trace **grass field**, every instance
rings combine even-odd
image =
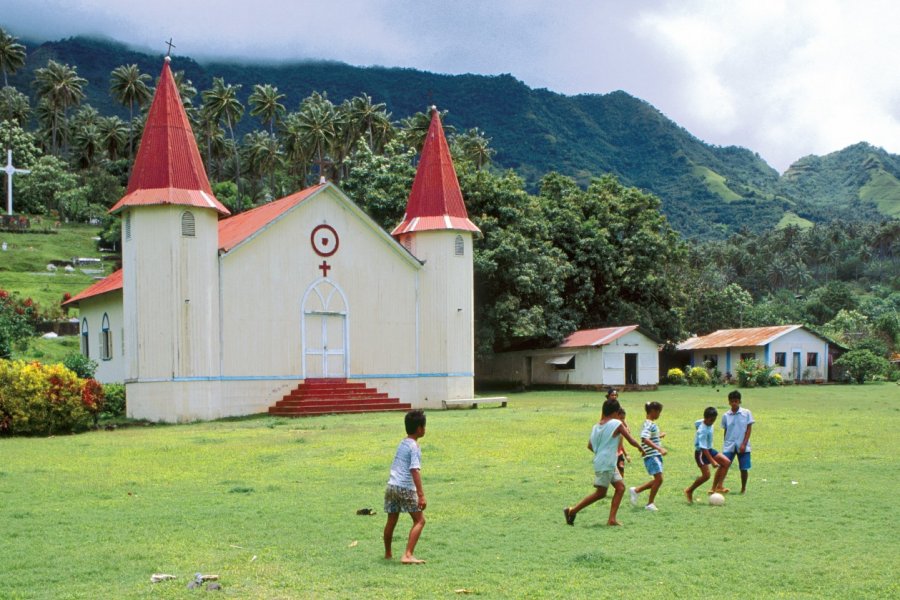
[[[510,407],[429,412],[427,434],[422,440],[427,523],[416,553],[429,564],[411,567],[382,559],[382,495],[394,449],[403,435],[402,414],[330,416],[297,420],[261,417],[175,426],[136,427],[64,437],[0,440],[0,598],[182,598],[194,572],[218,574],[227,598],[450,598],[468,593],[486,598],[884,598],[900,596],[896,575],[900,546],[896,533],[897,457],[900,426],[900,387],[885,383],[860,386],[805,386],[745,391],[743,404],[754,413],[753,466],[746,496],[730,494],[724,507],[685,504],[681,492],[697,473],[692,458],[693,422],[708,404],[727,410],[726,389],[665,387],[661,391],[621,395],[633,429],[640,427],[643,403],[655,399],[666,405],[659,422],[667,434],[666,480],[657,499],[658,514],[630,507],[626,499],[618,516],[624,528],[606,528],[607,500],[582,511],[574,527],[565,526],[561,510],[591,491],[591,455],[584,446],[600,407],[600,394],[583,392],[535,392],[511,395]],[[628,486],[646,480],[637,460],[625,472]],[[410,520],[404,518],[396,530],[395,553],[404,546]],[[176,574],[175,581],[150,584],[152,573]],[[363,506],[377,509],[375,517],[355,515]]]

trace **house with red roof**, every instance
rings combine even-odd
[[[480,383],[515,384],[527,387],[538,385],[555,385],[586,388],[623,387],[639,388],[656,386],[659,382],[658,346],[662,342],[654,335],[636,324],[576,331],[568,336],[557,347],[501,352],[477,362],[476,375]]]
[[[83,352],[100,363],[99,379],[125,382],[129,417],[174,422],[267,412],[284,415],[438,407],[445,401],[474,397],[474,331],[472,239],[480,231],[468,218],[438,113],[435,108],[404,218],[392,233],[385,232],[337,187],[327,181],[234,216],[214,196],[166,58],[126,193],[110,212],[122,216],[122,269],[72,298],[67,305],[80,307]]]

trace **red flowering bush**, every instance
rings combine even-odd
[[[94,380],[82,380],[61,364],[45,365],[35,362],[0,360],[0,433],[19,435],[46,435],[86,430],[92,423],[92,415],[102,409],[103,399],[102,386]]]

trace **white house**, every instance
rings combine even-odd
[[[734,374],[739,360],[753,359],[773,367],[773,373],[779,373],[785,380],[828,381],[834,347],[833,343],[801,325],[784,325],[767,327],[720,330],[705,336],[691,338],[678,345],[677,350],[689,352],[690,364],[694,366],[709,364],[716,366],[720,372]]]
[[[394,402],[393,408],[441,407],[441,401],[474,397],[473,284],[472,238],[479,230],[468,218],[439,117],[435,109],[403,222],[389,235],[335,186],[325,182],[234,217],[214,198],[167,60],[153,100],[126,194],[110,211],[122,216],[123,269],[69,300],[81,310],[84,352],[101,363],[97,374],[102,381],[125,381],[129,417],[180,422],[264,412],[284,397],[275,412],[286,415],[315,384],[318,394],[343,398],[317,412],[361,411],[375,406],[350,397],[361,389]]]
[[[637,325],[624,326],[575,331],[555,348],[502,352],[478,361],[476,368],[476,377],[479,383],[514,383],[526,386],[537,385],[560,385],[596,388],[611,386],[655,386],[659,383],[658,348],[660,340]]]

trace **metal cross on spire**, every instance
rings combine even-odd
[[[166,56],[169,57],[171,53],[171,50],[176,47],[172,42],[172,38],[170,36],[170,39],[166,42],[165,42],[168,46],[169,47]]]
[[[7,176],[7,203],[8,215],[13,215],[13,194],[12,179],[14,174],[30,174],[30,170],[15,168],[12,163],[12,152],[11,148],[8,152],[8,160],[7,164],[3,170]]]

